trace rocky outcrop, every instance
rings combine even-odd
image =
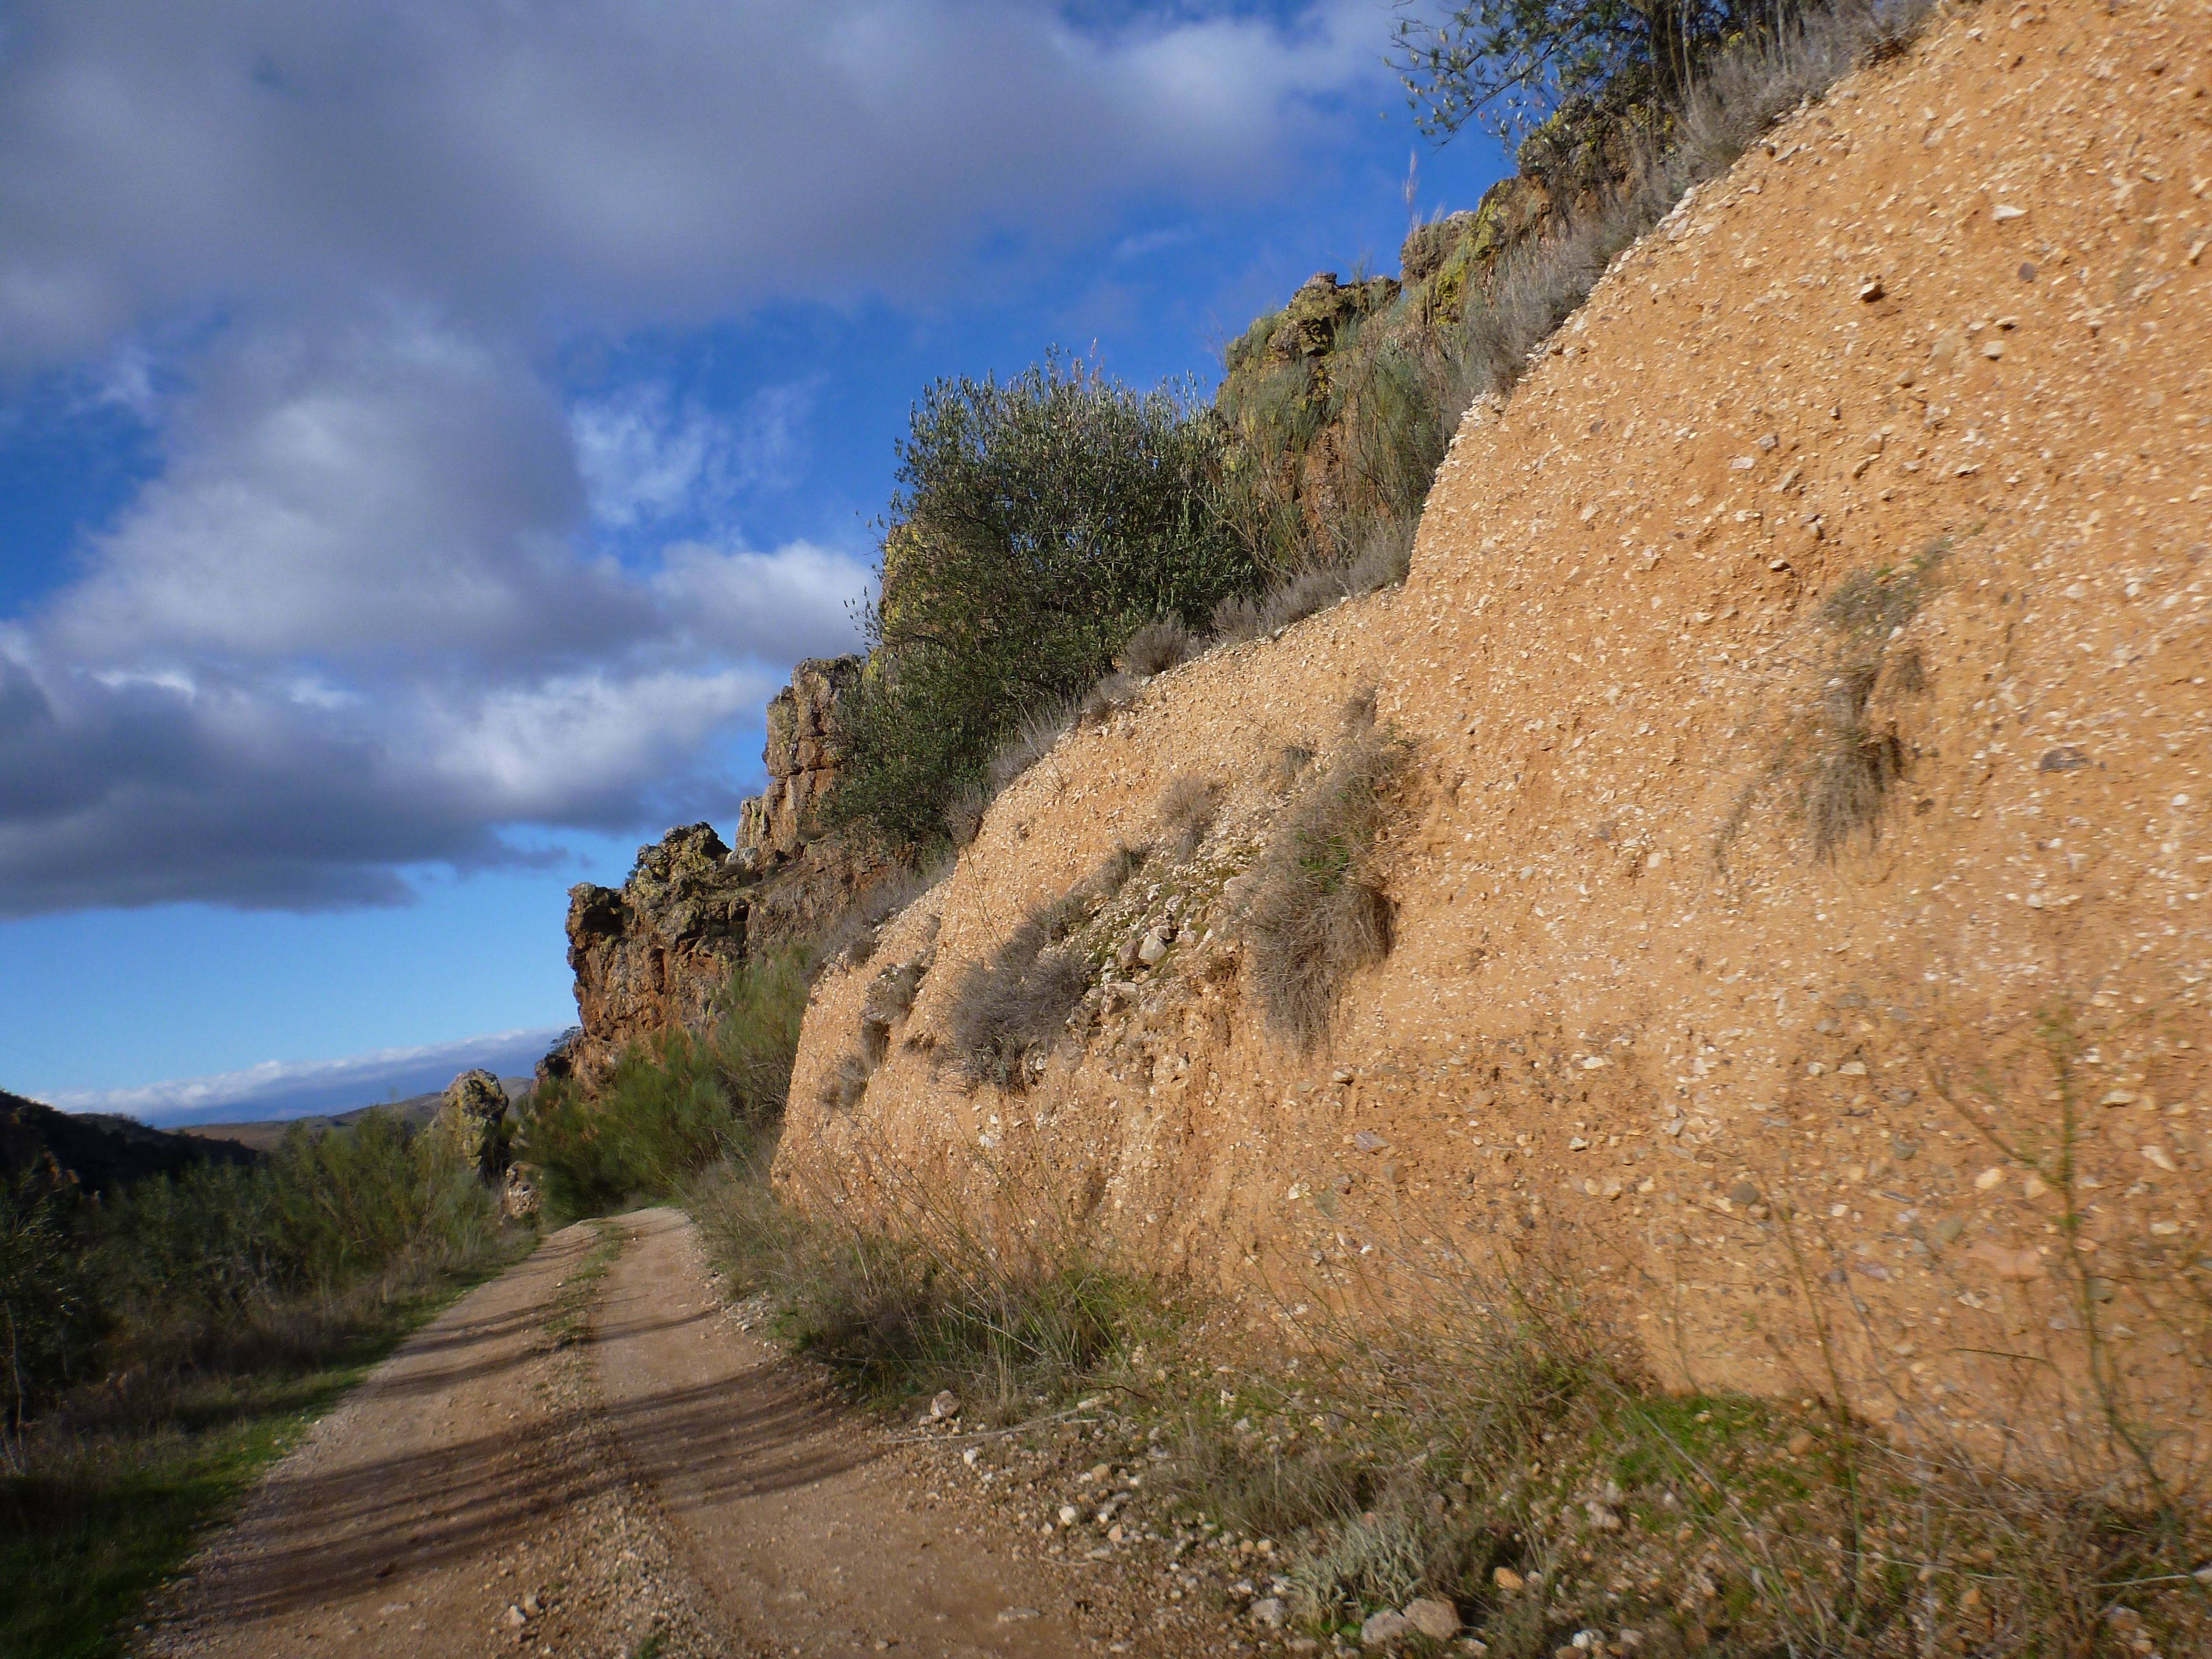
[[[729,975],[750,952],[798,943],[818,934],[889,871],[888,861],[842,836],[822,833],[818,813],[838,777],[837,709],[860,678],[861,657],[803,660],[768,708],[765,792],[741,806],[734,849],[707,822],[672,829],[657,843],[641,848],[634,868],[620,890],[584,883],[571,890],[566,933],[580,1024],[539,1066],[540,1079],[574,1078],[590,1088],[604,1078],[623,1046],[675,1027],[703,1027]]]
[[[428,1131],[437,1145],[459,1164],[475,1168],[488,1182],[500,1177],[507,1161],[504,1130],[509,1103],[505,1090],[493,1073],[480,1068],[461,1073],[446,1089],[441,1104]]]
[[[794,666],[791,683],[768,704],[763,759],[769,780],[762,795],[742,805],[738,819],[737,854],[740,862],[769,862],[796,854],[808,842],[813,816],[836,781],[841,755],[836,744],[838,704],[859,683],[865,659],[849,655],[832,659],[805,659]]]

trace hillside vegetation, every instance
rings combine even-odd
[[[138,1162],[119,1171],[112,1149],[97,1146],[84,1175],[59,1159],[87,1134],[83,1125],[53,1137],[0,1188],[0,1652],[90,1656],[119,1650],[123,1621],[191,1550],[196,1538],[307,1425],[453,1288],[505,1262],[533,1231],[502,1228],[499,1201],[467,1139],[375,1108],[343,1127],[296,1127],[265,1158],[176,1135],[124,1137]],[[145,1158],[159,1155],[168,1172],[144,1173]]]

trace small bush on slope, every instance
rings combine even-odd
[[[1335,761],[1286,811],[1260,866],[1246,927],[1255,947],[1250,955],[1255,988],[1272,1028],[1309,1049],[1324,1040],[1345,984],[1352,972],[1382,960],[1391,945],[1393,910],[1373,862],[1375,846],[1406,772],[1408,757],[1401,744],[1364,723],[1355,726]]]
[[[1026,1083],[1029,1058],[1060,1036],[1065,1022],[1093,981],[1093,964],[1068,942],[1070,935],[1105,902],[1114,896],[1146,860],[1146,852],[1123,847],[1060,899],[1028,914],[989,957],[969,963],[955,987],[945,1024],[958,1065],[968,1081],[1019,1089]]]
[[[898,486],[884,545],[880,601],[867,612],[872,665],[842,721],[848,763],[828,811],[840,823],[864,823],[900,848],[916,849],[945,839],[946,811],[983,784],[990,756],[1031,711],[1072,700],[1106,673],[1124,642],[1156,617],[1200,624],[1224,597],[1253,585],[1252,564],[1203,503],[1221,451],[1218,422],[1176,387],[1140,393],[1102,378],[1080,363],[1053,357],[1011,380],[948,379],[926,392],[899,450]]]

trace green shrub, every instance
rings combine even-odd
[[[750,958],[736,969],[725,990],[713,1026],[702,1036],[677,1029],[632,1047],[620,1056],[611,1076],[591,1096],[568,1082],[541,1089],[520,1139],[520,1156],[540,1171],[545,1201],[556,1218],[600,1214],[632,1199],[670,1193],[695,1171],[723,1158],[746,1155],[779,1121],[786,1103],[809,982],[803,956],[792,951]]]
[[[1436,17],[1425,7],[1406,10],[1395,27],[1394,58],[1421,129],[1439,142],[1480,117],[1510,139],[1528,134],[1560,106],[1589,102],[1623,108],[1655,105],[1674,108],[1685,101],[1699,72],[1730,43],[1773,21],[1775,9],[1743,0],[1687,0],[1657,5],[1626,0],[1454,0]]]
[[[411,1132],[398,1115],[379,1109],[344,1128],[295,1127],[263,1167],[208,1166],[137,1183],[117,1196],[91,1224],[90,1261],[104,1304],[148,1322],[186,1325],[228,1318],[254,1303],[304,1291],[328,1295],[415,1255],[434,1263],[471,1257],[496,1227],[495,1203],[475,1170],[432,1136]]]
[[[1137,392],[1057,356],[1009,380],[942,380],[924,393],[898,451],[898,485],[884,544],[880,600],[867,612],[872,665],[842,720],[847,770],[827,809],[834,823],[867,824],[894,847],[911,850],[945,840],[947,811],[984,785],[990,757],[1032,711],[1072,702],[1108,672],[1125,641],[1157,617],[1201,625],[1222,599],[1254,584],[1252,560],[1206,505],[1222,448],[1220,424],[1182,387]]]
[[[81,1267],[56,1216],[52,1194],[27,1181],[0,1189],[0,1446],[19,1439],[26,1417],[62,1383],[95,1328],[96,1312],[87,1294]]]

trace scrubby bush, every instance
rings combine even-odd
[[[255,1304],[300,1293],[329,1295],[414,1255],[434,1264],[471,1256],[497,1224],[494,1200],[474,1169],[438,1138],[411,1130],[396,1114],[379,1109],[343,1128],[295,1127],[264,1166],[210,1165],[134,1184],[90,1219],[92,1260],[103,1301],[143,1321],[192,1323],[222,1321]]]
[[[1456,0],[1437,13],[1425,6],[1404,11],[1395,30],[1395,58],[1421,130],[1440,142],[1477,119],[1511,139],[1528,133],[1563,105],[1580,100],[1623,107],[1638,104],[1680,106],[1704,68],[1729,44],[1773,21],[1774,8],[1745,0]]]
[[[847,770],[828,811],[839,823],[866,823],[896,848],[918,848],[945,839],[947,811],[984,784],[990,757],[1032,712],[1071,702],[1106,673],[1129,638],[1156,618],[1200,624],[1224,597],[1253,585],[1251,561],[1205,506],[1222,446],[1219,422],[1182,387],[1137,392],[1067,359],[1054,357],[1011,380],[946,379],[927,391],[898,448],[897,485],[883,549],[880,599],[866,613],[872,665],[842,720]]]
[[[710,1253],[734,1293],[765,1297],[779,1334],[860,1397],[888,1403],[951,1388],[961,1397],[969,1419],[1027,1415],[1038,1398],[1055,1399],[1091,1380],[1123,1349],[1131,1317],[1151,1306],[1144,1289],[1065,1238],[1028,1249],[989,1242],[942,1209],[908,1218],[903,1230],[848,1221],[833,1201],[796,1210],[768,1186],[757,1163],[739,1162],[708,1170],[685,1194]]]
[[[546,1203],[557,1218],[599,1214],[636,1197],[665,1195],[696,1170],[721,1159],[745,1155],[781,1121],[809,989],[805,958],[794,951],[750,957],[734,971],[718,1003],[715,1021],[702,1035],[676,1028],[631,1046],[619,1056],[612,1074],[589,1094],[570,1083],[541,1088],[520,1141],[520,1157],[539,1171]]]
[[[76,1357],[94,1334],[94,1310],[87,1293],[82,1267],[57,1218],[51,1193],[27,1179],[0,1189],[0,1449],[12,1464],[26,1416],[67,1377]]]
[[[1259,868],[1248,921],[1255,987],[1270,1025],[1303,1047],[1316,1047],[1325,1036],[1349,975],[1382,960],[1390,949],[1395,911],[1375,865],[1376,842],[1391,811],[1407,763],[1403,744],[1372,726],[1371,704],[1351,731],[1334,763],[1290,808]]]

